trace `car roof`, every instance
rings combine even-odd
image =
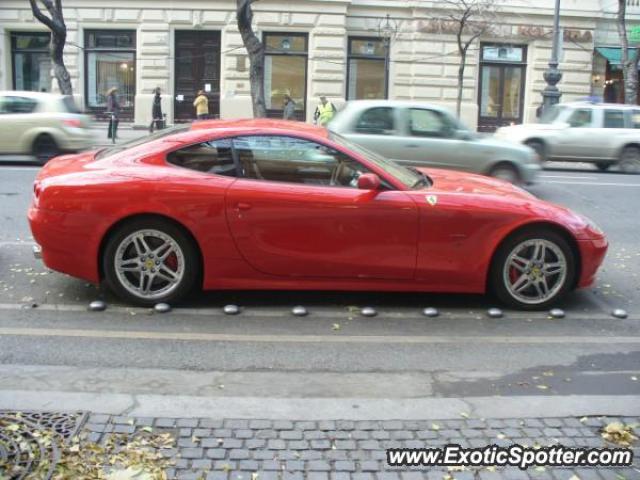
[[[633,105],[613,103],[591,102],[593,101],[584,100],[580,101],[566,102],[557,105],[563,107],[570,107],[577,108],[581,107],[604,108],[629,109],[636,109],[640,108],[638,105]]]
[[[7,90],[5,91],[0,91],[0,96],[17,96],[37,99],[44,100],[57,99],[62,98],[65,96],[57,93],[45,92],[23,91],[11,90]]]
[[[327,138],[329,133],[326,128],[316,126],[303,122],[263,118],[255,119],[212,120],[197,121],[192,124],[190,131],[214,130],[217,131],[222,130],[233,131],[237,133],[244,130],[253,132],[257,130],[261,130],[278,131],[284,133],[305,133]]]
[[[408,100],[386,100],[381,99],[377,100],[354,100],[348,101],[346,105],[351,108],[354,107],[361,109],[365,108],[380,107],[405,108],[423,107],[443,112],[449,112],[448,108],[436,104],[424,102]]]

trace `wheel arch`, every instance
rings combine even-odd
[[[114,233],[125,224],[135,220],[148,219],[160,220],[168,222],[172,224],[183,231],[193,244],[198,254],[198,261],[200,269],[200,277],[196,283],[202,287],[204,272],[204,261],[202,249],[193,232],[183,223],[165,214],[151,213],[136,213],[121,218],[107,228],[100,242],[97,254],[98,277],[101,282],[104,278],[104,272],[102,259],[104,252],[109,240]]]
[[[557,223],[546,221],[535,221],[518,226],[509,232],[495,245],[490,258],[489,268],[487,269],[485,281],[485,291],[489,292],[491,285],[490,279],[494,266],[496,257],[503,244],[512,237],[528,230],[545,230],[553,232],[563,237],[567,242],[575,258],[576,262],[575,268],[576,270],[574,279],[572,289],[577,286],[582,272],[582,262],[580,250],[577,241],[571,232],[563,226]]]
[[[640,142],[634,141],[633,142],[629,142],[624,144],[618,149],[616,157],[618,159],[624,150],[629,147],[633,147],[639,149],[640,149]]]
[[[518,177],[518,181],[521,181],[523,176],[522,174],[521,167],[518,163],[510,160],[498,160],[489,164],[489,165],[485,170],[484,174],[491,177],[491,172],[500,167],[505,166],[513,169],[516,173]]]

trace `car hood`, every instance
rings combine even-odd
[[[510,143],[492,136],[480,136],[475,139],[476,143],[492,149],[497,149],[508,150],[514,152],[516,151],[526,156],[530,156],[530,149],[523,145],[516,144]]]
[[[511,197],[523,199],[533,199],[537,198],[525,190],[508,182],[493,178],[464,172],[449,170],[426,168],[418,168],[418,170],[429,176],[433,181],[432,189],[439,192],[443,192],[488,195],[493,195],[503,197]]]

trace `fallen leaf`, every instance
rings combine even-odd
[[[431,428],[435,431],[439,431],[441,427],[437,424],[436,423],[432,423]]]
[[[339,323],[334,323],[332,327],[333,330],[335,331],[340,330],[341,327]]]

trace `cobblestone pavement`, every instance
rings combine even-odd
[[[176,439],[175,448],[164,450],[163,454],[174,459],[175,465],[167,471],[168,478],[219,480],[356,480],[481,479],[548,479],[575,480],[604,479],[625,480],[640,479],[640,465],[637,460],[633,468],[582,469],[537,467],[529,470],[484,468],[461,471],[433,468],[412,469],[387,466],[385,449],[399,447],[416,448],[441,446],[451,442],[467,447],[481,447],[493,444],[508,446],[515,443],[528,446],[560,444],[573,447],[615,447],[601,439],[601,428],[610,422],[620,421],[628,425],[637,425],[639,419],[598,417],[482,420],[469,418],[457,420],[428,421],[306,421],[210,419],[140,418],[91,415],[84,427],[89,442],[102,442],[112,433],[133,434],[141,430],[172,433]],[[636,443],[634,449],[636,459],[640,450]]]

